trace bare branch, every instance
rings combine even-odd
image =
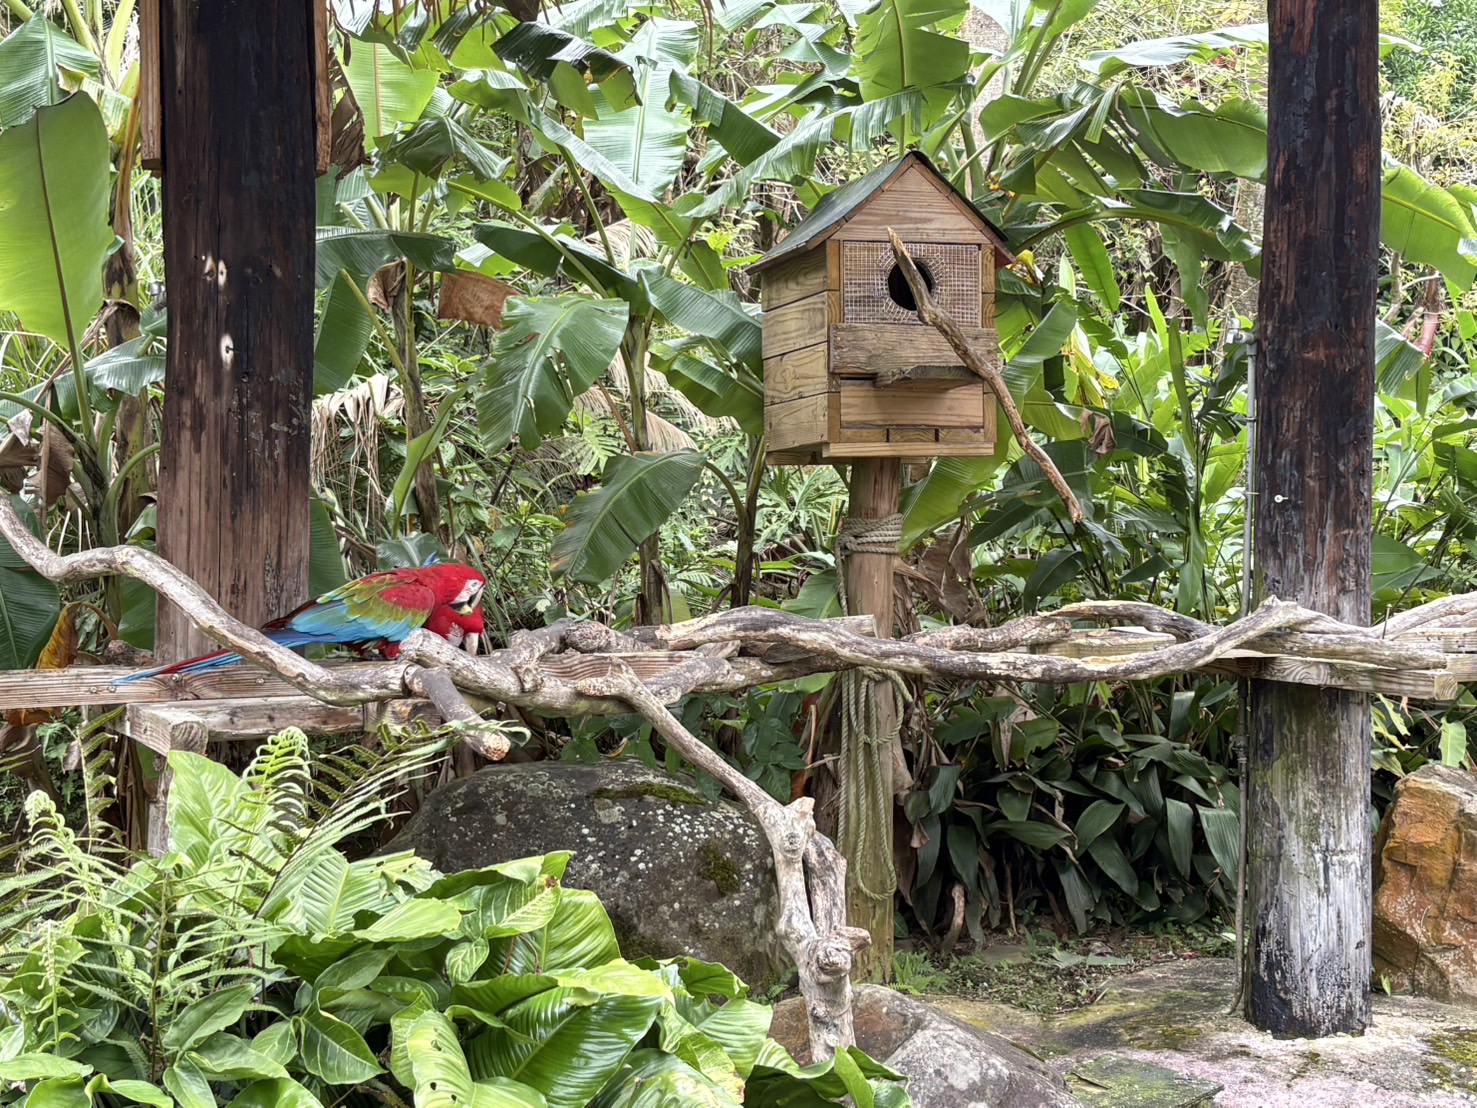
[[[1001,375],[973,349],[957,322],[937,304],[909,253],[896,232],[889,228],[888,233],[897,262],[913,295],[919,320],[936,328],[946,339],[969,370],[984,380],[999,402],[1022,450],[1040,466],[1054,488],[1067,506],[1070,518],[1075,524],[1083,518],[1079,502],[1056,466],[1030,435]]]

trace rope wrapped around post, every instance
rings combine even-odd
[[[897,876],[893,860],[891,807],[894,790],[894,749],[899,740],[903,704],[911,697],[904,681],[894,672],[866,666],[841,673],[842,715],[840,740],[841,798],[837,832],[838,847],[848,861],[851,893],[876,903],[890,903],[897,889]],[[903,516],[896,514],[879,519],[845,518],[835,543],[842,608],[847,611],[847,577],[852,554],[895,555],[903,533]],[[889,686],[895,698],[892,713],[879,712],[880,697],[887,695],[881,685]],[[891,629],[878,627],[879,634],[887,634]]]

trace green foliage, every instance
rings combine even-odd
[[[0,1031],[0,1077],[17,1084],[0,1102],[68,1095],[82,1105],[105,1093],[148,1104],[323,1104],[363,1087],[426,1106],[475,1103],[537,1106],[653,1103],[653,1088],[703,1104],[771,1103],[788,1096],[829,1104],[845,1095],[897,1105],[908,1102],[887,1072],[856,1051],[833,1064],[801,1068],[767,1037],[770,1013],[723,967],[688,959],[630,962],[621,958],[609,920],[593,894],[560,886],[568,853],[524,859],[443,877],[408,852],[349,862],[336,845],[386,816],[390,782],[423,773],[440,747],[422,740],[391,744],[382,758],[359,751],[312,765],[303,733],[290,729],[268,741],[243,779],[201,756],[171,755],[170,851],[161,857],[126,857],[77,839],[41,793],[27,801],[32,833],[16,875],[0,883],[4,955],[0,955],[0,993],[7,1019]]]

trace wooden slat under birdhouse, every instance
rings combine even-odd
[[[830,371],[840,377],[882,378],[894,383],[900,378],[888,376],[899,371],[916,367],[936,366],[949,368],[952,376],[932,378],[940,381],[940,388],[950,388],[949,381],[975,381],[974,375],[962,365],[952,347],[936,330],[920,326],[915,333],[908,333],[906,343],[899,341],[897,326],[892,324],[842,323],[830,328]],[[972,345],[986,361],[999,366],[998,336],[992,329],[972,328],[964,330]],[[915,374],[913,380],[929,380],[928,374]]]

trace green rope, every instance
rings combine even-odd
[[[902,705],[909,695],[905,684],[896,673],[860,667],[842,673],[841,770],[841,800],[838,824],[838,846],[848,862],[848,878],[853,891],[872,902],[890,901],[898,886],[891,843],[893,769],[891,751],[899,736]],[[843,612],[847,611],[845,582],[850,556],[856,553],[895,554],[902,532],[902,516],[896,515],[880,520],[846,518],[835,545],[839,573],[843,574],[840,591]],[[882,728],[878,701],[890,690],[895,698],[890,727]]]

